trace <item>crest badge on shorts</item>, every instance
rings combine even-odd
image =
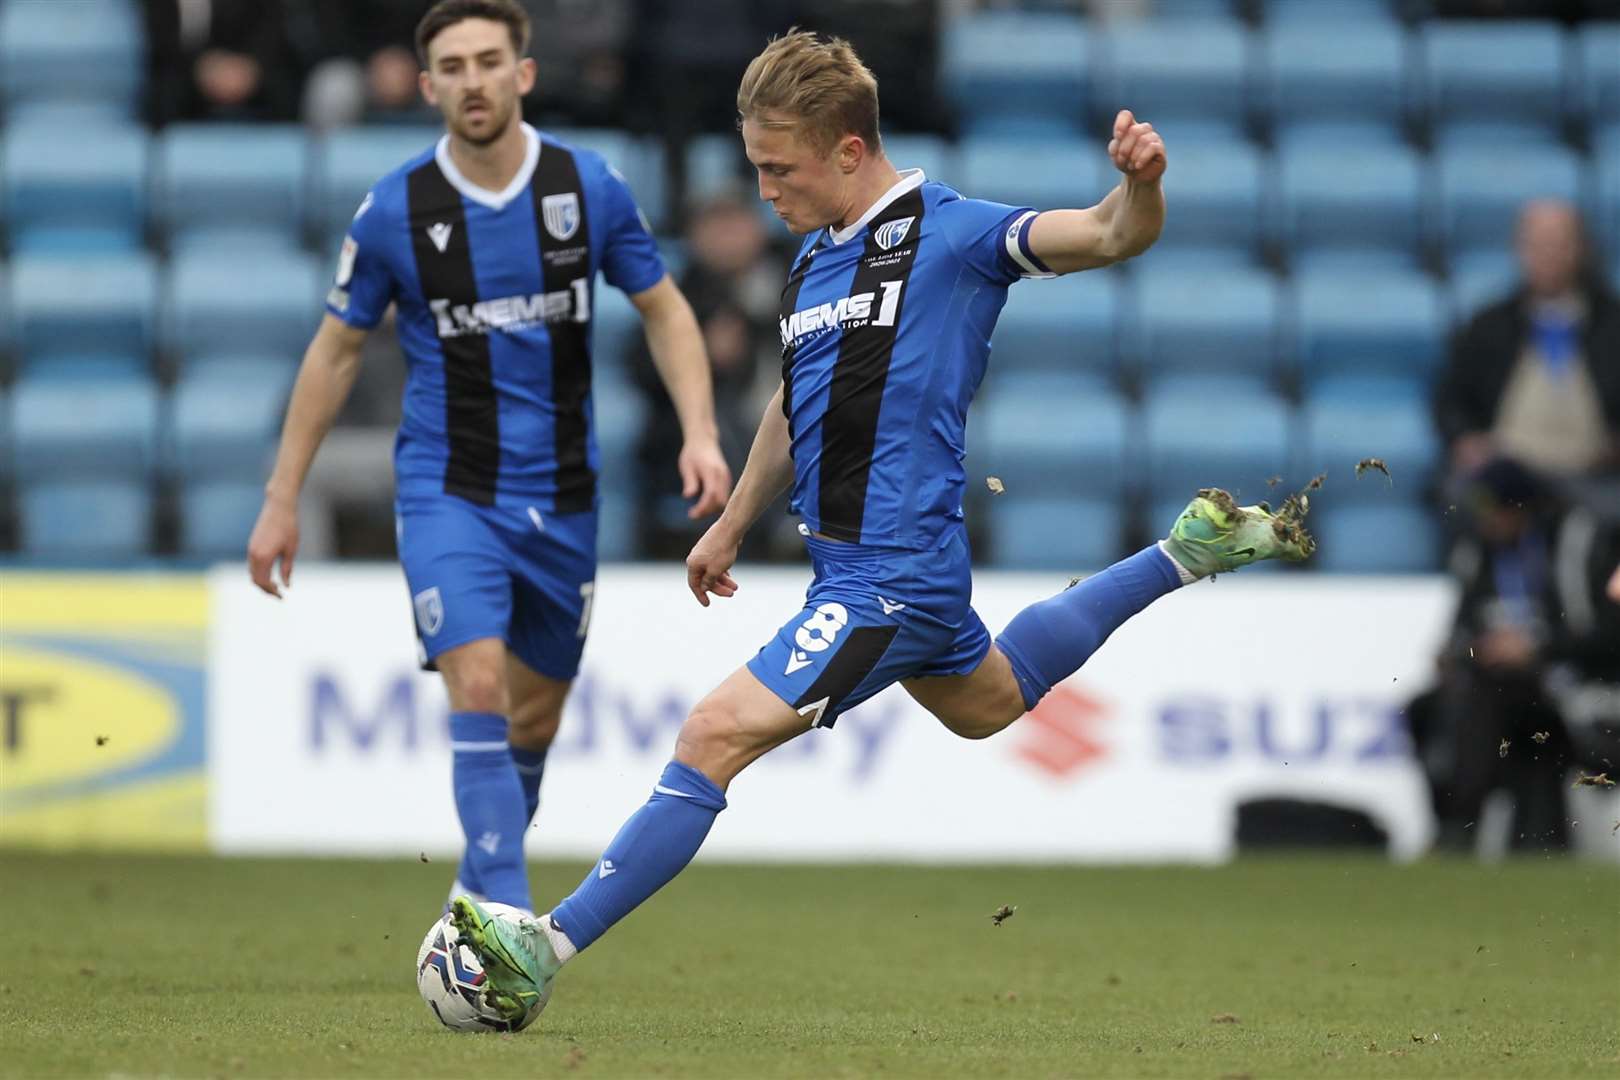
[[[566,241],[576,234],[580,221],[580,208],[578,194],[573,192],[543,196],[541,206],[543,222],[548,232],[556,239]]]
[[[440,589],[435,586],[414,595],[414,604],[416,619],[420,630],[424,636],[435,636],[442,628],[445,614]]]
[[[884,223],[878,227],[874,234],[874,238],[879,248],[885,251],[892,249],[905,239],[915,221],[915,216],[909,216]]]

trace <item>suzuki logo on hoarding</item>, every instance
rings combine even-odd
[[[1095,737],[1094,728],[1110,713],[1108,707],[1067,684],[1054,688],[1019,724],[1020,731],[1026,733],[1012,751],[1025,762],[1055,778],[1066,778],[1107,756],[1107,747]]]
[[[1295,765],[1333,759],[1358,761],[1409,760],[1411,755],[1410,735],[1398,704],[1370,699],[1306,699],[1296,707],[1284,708],[1277,702],[1263,698],[1247,701],[1189,697],[1162,703],[1157,709],[1158,755],[1173,763],[1200,764],[1238,756]]]

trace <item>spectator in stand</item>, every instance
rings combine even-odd
[[[1506,790],[1515,804],[1509,844],[1516,849],[1565,848],[1569,839],[1565,799],[1568,769],[1578,765],[1602,771],[1604,756],[1615,759],[1620,717],[1613,714],[1615,694],[1620,687],[1620,607],[1603,602],[1605,584],[1620,555],[1620,528],[1586,508],[1563,506],[1543,479],[1510,459],[1496,458],[1475,475],[1465,496],[1471,529],[1454,548],[1450,567],[1462,591],[1451,638],[1439,662],[1439,687],[1415,701],[1409,712],[1415,744],[1431,786],[1442,848],[1471,850],[1484,801],[1493,791]]]
[[[782,264],[770,248],[764,224],[756,209],[734,195],[716,197],[696,209],[686,232],[691,262],[678,280],[700,324],[710,362],[722,452],[735,472],[743,466],[764,402],[758,399],[759,372],[776,363],[781,350],[776,320]],[[703,527],[688,520],[677,481],[663,475],[683,441],[677,418],[651,364],[644,342],[638,342],[630,365],[637,387],[649,402],[649,419],[638,448],[639,531],[643,553],[651,557],[683,559]],[[768,531],[761,531],[761,544],[769,540]]]
[[[536,86],[532,98],[544,115],[557,116],[570,125],[619,127],[624,123],[625,56],[636,14],[632,0],[521,0],[533,23],[533,52],[538,68]]]
[[[154,125],[195,120],[284,121],[294,119],[305,71],[288,37],[284,0],[147,0],[146,12],[149,48],[149,114]]]
[[[346,0],[342,3],[320,3],[303,9],[299,24],[304,31],[302,44],[315,62],[303,96],[304,121],[321,131],[364,123],[413,122],[428,124],[435,122],[437,114],[423,101],[418,84],[420,65],[413,49],[413,36],[421,5],[388,0]]]
[[[1529,203],[1521,213],[1516,244],[1523,282],[1514,293],[1480,311],[1456,336],[1435,397],[1436,422],[1449,449],[1456,478],[1465,479],[1497,454],[1506,454],[1551,476],[1575,477],[1613,468],[1620,456],[1620,303],[1588,267],[1578,211],[1567,203],[1548,200]]]

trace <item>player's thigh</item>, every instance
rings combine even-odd
[[[536,751],[549,746],[556,734],[571,681],[552,678],[535,671],[510,651],[506,651],[506,678],[510,699],[509,739],[515,745]]]
[[[414,619],[424,666],[436,670],[439,658],[447,652],[486,638],[504,641],[511,616],[513,597],[508,561],[500,538],[480,508],[451,496],[402,502],[396,510],[400,562],[412,597]],[[480,671],[504,684],[504,658],[498,656]]]
[[[444,679],[452,710],[456,712],[477,712],[509,714],[511,703],[506,667],[507,651],[505,642],[499,637],[483,637],[438,653],[433,661]]]
[[[675,759],[701,771],[723,790],[742,769],[772,749],[811,729],[814,720],[792,707],[744,666],[738,669],[694,707],[682,727],[676,744]]]
[[[967,674],[918,677],[905,680],[902,684],[910,695],[955,734],[972,739],[985,738],[1002,730],[1026,712],[1021,692],[1007,657],[993,643],[976,668]]]
[[[596,515],[592,513],[546,515],[538,528],[527,515],[517,515],[509,525],[513,604],[507,637],[513,656],[534,674],[565,686],[577,673],[589,626],[594,597],[596,566]]]

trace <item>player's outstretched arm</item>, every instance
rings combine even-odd
[[[685,498],[696,500],[689,510],[689,517],[695,519],[718,511],[726,505],[732,477],[719,446],[709,365],[700,328],[687,300],[667,274],[657,284],[630,297],[642,316],[648,345],[655,365],[675,407],[683,434],[683,445],[677,464]]]
[[[787,488],[793,477],[789,426],[783,410],[783,391],[780,385],[766,409],[735,491],[721,516],[695,545],[687,560],[689,587],[700,604],[709,606],[708,593],[728,598],[736,593],[737,585],[730,573],[743,537],[768,506]]]
[[[281,584],[289,585],[298,543],[297,500],[315,454],[351,390],[360,368],[361,350],[368,331],[352,327],[328,313],[323,320],[304,357],[289,404],[274,469],[266,487],[266,498],[248,543],[248,560],[251,579],[262,591],[280,598],[282,594],[271,573],[279,560]]]
[[[1125,177],[1099,204],[1084,210],[1054,210],[1041,213],[1030,226],[1029,247],[1044,264],[1059,274],[1105,266],[1142,253],[1159,237],[1165,219],[1165,202],[1160,182],[1168,164],[1162,139],[1150,124],[1137,122],[1130,110],[1120,110],[1107,151],[1114,165]]]

